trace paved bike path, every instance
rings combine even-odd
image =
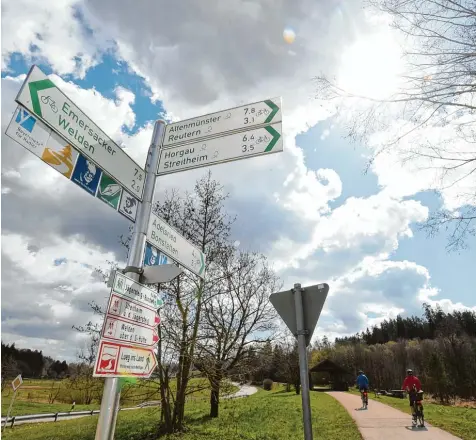
[[[364,440],[410,440],[414,439],[423,440],[462,440],[448,433],[425,422],[425,428],[414,428],[412,431],[411,415],[371,399],[369,399],[368,410],[361,410],[362,402],[360,396],[353,395],[345,392],[327,392],[333,397],[346,409],[355,421],[361,433]]]

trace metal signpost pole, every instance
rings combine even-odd
[[[17,391],[18,390],[15,390],[7,413],[3,427],[3,431],[5,431],[6,426],[8,422],[8,420],[10,416],[13,405],[14,402],[16,397]]]
[[[143,200],[138,209],[137,216],[132,235],[125,274],[134,280],[139,281],[139,270],[142,266],[148,223],[151,212],[156,180],[156,174],[165,128],[165,121],[161,120],[156,120],[146,163],[146,177]],[[120,396],[119,382],[119,378],[106,378],[104,388],[95,440],[113,440],[117,415],[118,404]]]
[[[304,316],[301,284],[297,283],[294,286],[294,296],[296,316],[297,331],[299,362],[301,385],[302,404],[303,412],[303,417],[305,440],[313,440],[311,417],[310,396],[309,394],[310,390],[308,368],[308,364],[306,342],[306,335],[309,330],[304,328]]]

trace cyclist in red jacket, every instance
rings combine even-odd
[[[402,387],[402,389],[408,392],[409,396],[410,406],[413,407],[413,403],[415,399],[415,394],[413,391],[413,386],[415,386],[416,390],[417,391],[421,391],[421,383],[417,376],[413,375],[413,371],[410,369],[407,370],[407,375],[404,380]]]

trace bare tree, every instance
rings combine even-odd
[[[8,354],[9,355],[2,356],[1,365],[1,390],[3,391],[9,383],[9,380],[14,378],[20,371],[18,367],[17,362],[12,355]]]
[[[273,338],[276,327],[276,313],[269,301],[269,295],[280,288],[278,278],[268,265],[264,256],[257,254],[237,251],[235,247],[231,246],[223,250],[210,270],[216,282],[209,286],[208,293],[203,305],[203,316],[198,343],[199,356],[195,364],[208,378],[211,387],[210,404],[210,417],[218,417],[219,407],[220,388],[222,381],[231,370],[244,370],[247,366],[247,347],[251,344],[263,343]]]
[[[208,272],[222,252],[229,236],[233,219],[229,218],[224,209],[224,203],[229,195],[223,193],[223,188],[217,181],[213,180],[210,171],[209,173],[197,182],[192,194],[186,194],[183,199],[175,192],[167,194],[165,202],[155,205],[155,211],[169,224],[173,226],[190,241],[206,254],[206,281],[187,272],[165,287],[171,307],[163,313],[168,313],[166,319],[167,325],[161,327],[161,333],[175,347],[177,368],[176,389],[169,400],[164,398],[167,387],[165,371],[160,372],[163,405],[164,421],[160,431],[169,433],[184,430],[184,411],[187,394],[191,391],[189,385],[196,352],[203,309],[210,287],[217,281],[208,276]]]
[[[295,337],[286,329],[285,334],[282,341],[279,345],[280,350],[275,350],[275,354],[278,358],[277,360],[277,374],[285,380],[286,384],[286,391],[290,391],[290,387],[293,386],[296,394],[300,394],[301,381],[300,377],[298,345]]]
[[[348,131],[352,140],[365,140],[370,134],[388,129],[398,119],[398,129],[377,148],[369,164],[378,156],[387,151],[398,151],[403,161],[418,164],[424,162],[426,169],[433,169],[437,179],[434,186],[436,190],[447,190],[464,184],[465,189],[458,192],[461,208],[457,211],[443,210],[432,214],[422,227],[431,236],[443,229],[449,231],[448,250],[466,249],[468,237],[476,235],[476,149],[475,114],[476,106],[474,102],[476,62],[476,0],[367,0],[368,7],[391,16],[393,27],[405,42],[403,56],[405,71],[401,74],[398,88],[387,97],[378,99],[367,96],[360,96],[345,89],[334,80],[322,75],[316,78],[317,89],[319,98],[334,101],[357,101],[366,103],[364,111],[360,106],[355,110]],[[445,139],[428,141],[426,131],[434,127],[446,127],[451,129],[451,135]],[[391,118],[387,118],[389,109],[398,112]],[[411,146],[401,149],[403,139]]]

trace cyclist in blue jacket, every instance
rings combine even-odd
[[[362,370],[359,370],[358,375],[356,382],[358,388],[361,393],[362,399],[364,406],[364,408],[367,408],[368,402],[368,395],[369,381],[367,377]]]
[[[369,381],[367,377],[362,370],[359,370],[357,380],[356,379],[357,386],[362,393],[362,391],[366,391],[368,392],[369,385]]]

